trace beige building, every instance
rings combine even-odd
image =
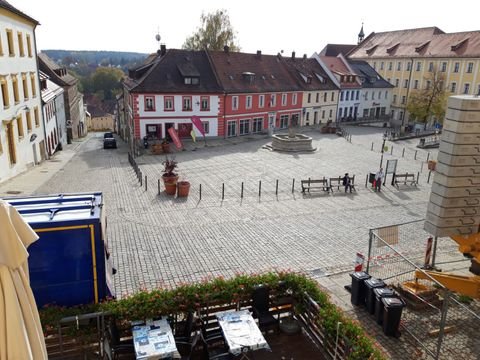
[[[431,27],[376,33],[372,33],[349,52],[348,57],[354,60],[365,60],[384,78],[394,86],[391,108],[391,114],[396,124],[401,125],[406,125],[409,119],[406,109],[409,95],[412,91],[428,88],[431,84],[430,76],[434,72],[439,72],[444,78],[443,84],[449,95],[462,94],[478,94],[480,90],[480,31],[453,33],[446,33],[436,27]],[[444,120],[442,119],[429,119],[433,120]]]
[[[98,107],[94,106],[89,106],[90,110],[91,111],[87,113],[91,116],[87,116],[87,123],[88,131],[114,131],[115,127],[114,126],[114,115],[107,113]]]

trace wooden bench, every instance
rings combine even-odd
[[[341,176],[337,177],[328,179],[330,180],[330,188],[333,193],[333,187],[335,186],[337,187],[337,191],[340,191],[340,186],[344,187],[343,182],[343,176]],[[350,176],[350,185],[352,190],[356,191],[354,183],[355,176],[354,174],[351,178]]]
[[[395,174],[394,177],[394,185],[398,188],[399,188],[399,184],[415,186],[417,186],[418,180],[413,173],[405,173],[403,174]]]
[[[330,191],[330,187],[328,179],[322,178],[324,179],[314,180],[310,179],[306,180],[301,180],[301,183],[302,193],[305,193],[305,190],[309,190],[307,191],[310,192],[310,189],[321,189],[328,192]]]

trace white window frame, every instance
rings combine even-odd
[[[252,107],[252,97],[251,95],[247,95],[246,98],[246,109],[251,109]]]
[[[238,110],[238,105],[239,101],[238,100],[238,96],[232,96],[232,110]]]
[[[283,94],[282,95],[282,106],[287,106],[287,94],[285,93]]]
[[[259,95],[258,101],[259,107],[259,108],[263,108],[265,104],[265,95]]]
[[[295,94],[292,94],[292,104],[295,105],[297,104],[297,93],[293,93]]]

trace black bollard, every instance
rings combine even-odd
[[[225,188],[224,183],[222,183],[222,200],[224,200]]]
[[[202,197],[202,186],[200,183],[199,188],[199,198],[201,201]]]
[[[258,196],[261,197],[261,180],[259,180],[259,192]]]
[[[244,182],[242,182],[241,185],[241,198],[243,198],[244,188]]]
[[[160,194],[160,179],[158,179],[158,194]]]
[[[277,178],[276,183],[276,195],[278,195],[278,188],[279,182]]]
[[[145,191],[149,190],[148,189],[147,180],[147,175],[145,175]]]
[[[404,156],[405,152],[405,148],[403,148],[402,155],[402,159]]]
[[[295,184],[295,180],[293,177],[292,186],[292,193],[294,193]]]

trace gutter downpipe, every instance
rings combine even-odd
[[[404,128],[404,120],[406,116],[408,103],[410,86],[411,86],[411,80],[413,68],[414,58],[410,58],[411,62],[410,70],[406,96],[406,100],[402,122],[402,128]]]

